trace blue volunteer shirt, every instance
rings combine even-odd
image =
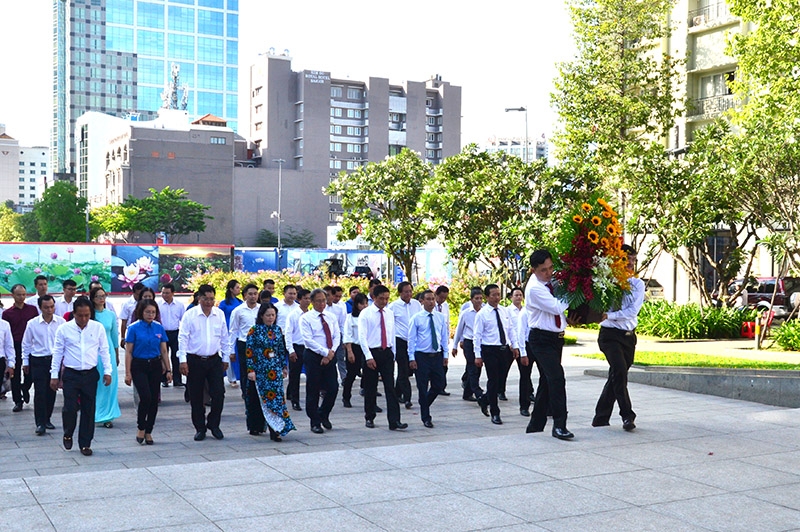
[[[149,359],[156,358],[161,356],[161,343],[167,343],[167,337],[166,332],[161,324],[155,320],[148,324],[145,320],[140,320],[128,327],[125,340],[127,344],[133,344],[132,358]]]

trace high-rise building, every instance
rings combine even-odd
[[[173,81],[173,65],[178,65],[180,85],[189,85],[184,101],[176,102],[179,107],[184,106],[192,119],[209,113],[224,118],[230,128],[236,129],[238,109],[238,0],[54,0],[54,103],[51,142],[52,170],[57,178],[68,178],[76,173],[78,163],[73,139],[76,119],[88,110],[134,119],[152,119],[164,104],[162,94],[167,83]],[[81,194],[87,194],[86,183],[77,182]]]
[[[538,159],[547,159],[548,155],[548,146],[546,137],[543,133],[539,138],[533,137],[528,138],[520,137],[498,137],[494,136],[488,139],[483,147],[488,153],[500,152],[515,156],[526,161],[531,162]],[[525,153],[525,144],[527,141],[527,153]]]
[[[0,124],[0,203],[11,201],[18,212],[26,212],[31,211],[36,200],[40,199],[49,175],[49,148],[40,146],[31,147],[19,146],[19,142],[8,134],[4,124]]]
[[[278,54],[271,50],[250,67],[250,139],[260,148],[262,166],[276,169],[280,163],[285,178],[294,170],[301,184],[284,189],[284,194],[305,195],[307,206],[315,203],[322,189],[342,171],[355,170],[367,163],[381,161],[407,147],[421,154],[426,161],[435,164],[461,151],[461,87],[452,85],[437,74],[424,81],[407,81],[396,84],[385,78],[370,77],[365,81],[332,77],[330,72],[313,70],[292,71],[288,51]],[[317,210],[306,214],[315,219],[308,224],[317,229],[319,223],[336,224],[342,212],[337,197],[330,196],[328,212]]]

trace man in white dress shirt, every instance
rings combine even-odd
[[[63,435],[63,444],[66,450],[71,450],[73,442],[73,435],[77,422],[78,410],[80,410],[80,422],[78,440],[81,453],[85,456],[92,455],[91,442],[94,436],[96,395],[99,376],[97,369],[98,359],[102,361],[104,386],[109,386],[111,382],[111,363],[109,346],[105,330],[100,322],[91,320],[92,304],[86,296],[76,298],[73,307],[73,319],[63,324],[57,329],[52,350],[52,359],[50,371],[50,388],[57,391],[62,362],[64,367],[62,375],[64,402],[62,413]]]
[[[543,249],[533,252],[530,260],[533,273],[526,286],[525,306],[529,314],[529,341],[540,375],[540,379],[533,410],[526,432],[542,432],[546,424],[548,411],[552,412],[553,420],[552,435],[559,439],[570,439],[575,436],[566,428],[567,408],[564,369],[561,362],[568,303],[553,296],[552,276],[554,271],[552,257],[549,251]]]
[[[180,324],[178,357],[179,357],[181,374],[188,377],[187,384],[190,398],[192,422],[196,430],[194,441],[203,441],[208,429],[217,440],[225,438],[220,428],[220,421],[224,403],[224,376],[229,364],[229,337],[224,312],[214,305],[215,297],[215,290],[211,285],[205,284],[198,288],[198,305],[185,313]],[[211,404],[210,410],[206,418],[204,400],[204,389],[207,382]]]
[[[16,353],[14,348],[14,344],[10,326],[8,322],[0,319],[0,378],[13,378],[16,362]]]
[[[423,309],[419,301],[413,298],[413,286],[408,280],[398,284],[397,289],[399,298],[387,306],[393,313],[395,320],[396,347],[395,356],[397,364],[397,377],[395,387],[399,403],[404,403],[406,408],[410,409],[413,405],[411,400],[412,392],[410,381],[410,372],[408,348],[408,334],[411,318]]]
[[[259,291],[257,285],[250,283],[241,290],[245,301],[236,307],[231,313],[229,323],[229,351],[231,360],[239,360],[241,364],[246,365],[245,357],[247,334],[256,323],[257,316],[260,306],[258,300]],[[245,404],[245,412],[247,412],[248,396],[248,389],[252,382],[244,377],[241,381],[241,394]],[[248,427],[248,431],[252,430],[263,431],[263,425],[259,427]]]
[[[34,286],[37,293],[32,296],[28,297],[25,301],[25,303],[31,305],[37,309],[37,311],[39,310],[38,303],[38,298],[42,296],[47,295],[48,291],[48,281],[46,275],[37,275],[34,280]]]
[[[286,330],[287,318],[292,311],[300,307],[296,300],[297,298],[297,289],[295,285],[292,284],[288,284],[283,287],[283,299],[274,304],[277,310],[277,318],[276,323],[281,330],[286,334]]]
[[[450,314],[449,307],[447,300],[450,291],[448,287],[444,285],[439,285],[434,292],[435,300],[435,305],[434,310],[442,314],[444,318],[446,326],[448,330],[448,342],[450,337]],[[445,378],[444,385],[439,395],[450,396],[450,392],[446,391],[448,367],[446,364],[443,369]]]
[[[63,291],[63,295],[55,301],[55,315],[62,317],[67,313],[73,311],[73,300],[77,291],[77,284],[74,280],[69,279],[62,281]]]
[[[387,416],[390,430],[405,429],[408,424],[400,422],[401,418],[399,404],[394,386],[394,369],[396,342],[394,316],[388,307],[389,293],[388,286],[376,285],[373,289],[374,304],[362,310],[358,318],[358,340],[365,359],[363,368],[362,385],[364,392],[365,426],[374,429],[374,420],[376,416],[378,376],[382,378],[387,404]]]
[[[524,289],[515,286],[510,293],[512,303],[506,308],[516,328],[517,340],[520,353],[527,354],[528,324],[527,311],[523,321],[520,325],[520,318],[524,310]],[[528,417],[533,396],[533,388],[531,376],[534,363],[530,355],[527,360],[520,355],[516,360],[520,377],[519,386],[519,403],[520,415]],[[513,359],[507,367],[501,381],[498,399],[505,401],[506,382],[510,368],[513,364]]]
[[[635,349],[637,341],[635,330],[638,323],[638,314],[644,301],[645,286],[643,281],[635,277],[636,253],[634,248],[626,244],[621,247],[628,257],[627,268],[629,275],[630,292],[623,296],[620,309],[610,310],[603,314],[598,337],[598,345],[608,360],[609,368],[608,378],[597,403],[592,426],[608,426],[615,402],[619,405],[619,412],[623,422],[623,430],[634,431],[636,414],[633,410],[627,387],[629,369],[634,361]]]
[[[510,353],[510,359],[519,358],[519,348],[516,337],[516,328],[508,313],[506,308],[499,305],[501,297],[499,285],[489,284],[484,288],[487,304],[476,314],[473,329],[475,365],[479,367],[486,366],[487,384],[486,396],[488,400],[492,424],[502,424],[498,402],[498,391],[503,371]]]
[[[483,306],[483,290],[477,286],[471,288],[469,306],[460,312],[457,326],[453,340],[452,355],[457,356],[458,347],[462,348],[466,361],[465,373],[466,377],[462,375],[462,386],[464,390],[462,398],[468,401],[477,401],[484,415],[489,416],[488,403],[480,386],[481,368],[475,364],[473,337],[474,320],[477,313]]]
[[[184,304],[174,299],[175,286],[171,283],[163,284],[161,292],[162,301],[158,303],[162,326],[163,326],[167,335],[167,348],[171,355],[171,359],[173,382],[173,386],[178,387],[183,387],[184,385],[179,369],[179,362],[177,354],[178,348],[178,339],[180,322],[185,312],[185,308]],[[167,388],[168,384],[165,371],[162,380],[162,385]]]
[[[305,348],[303,354],[306,371],[306,411],[311,423],[311,431],[316,434],[324,433],[323,427],[329,430],[333,428],[329,418],[330,412],[335,404],[338,388],[336,361],[336,352],[341,342],[341,337],[336,313],[328,312],[327,297],[324,289],[316,289],[311,292],[311,301],[313,308],[300,317],[300,328],[302,340]],[[320,391],[326,392],[320,406]]]
[[[344,327],[347,313],[345,306],[344,308],[338,304],[341,300],[341,291],[336,292],[338,287],[327,285],[324,288],[327,300],[327,308],[325,312],[333,314],[335,317],[343,338]],[[346,376],[346,355],[342,340],[340,337],[339,347],[336,352],[336,363],[340,381],[343,382]]]
[[[410,365],[415,371],[419,396],[420,416],[424,426],[428,428],[433,428],[430,407],[442,390],[444,385],[445,379],[444,369],[448,363],[449,328],[445,322],[443,314],[435,311],[435,296],[431,290],[425,290],[422,294],[422,304],[423,310],[412,317],[409,329],[409,351]]]
[[[299,326],[300,317],[307,312],[311,301],[310,296],[310,291],[302,288],[297,291],[298,301],[298,308],[292,310],[287,317],[286,326],[284,332],[287,350],[289,354],[289,372],[286,395],[286,400],[291,402],[293,410],[298,411],[302,410],[300,404],[299,387],[303,364],[303,359],[304,347]]]
[[[56,330],[66,321],[59,315],[55,314],[55,308],[56,304],[52,296],[46,295],[39,298],[40,316],[32,319],[27,323],[22,342],[22,356],[23,372],[30,375],[33,382],[34,394],[34,413],[36,429],[35,433],[40,436],[45,434],[47,429],[55,429],[51,422],[51,418],[56,397],[56,391],[50,388],[50,372],[52,361],[52,353]]]

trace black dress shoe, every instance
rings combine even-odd
[[[508,400],[506,395],[504,392],[500,392],[498,395],[498,399],[502,401],[506,401]]]
[[[350,400],[351,399],[343,399],[343,407],[348,408],[352,408],[352,404]]]
[[[365,427],[368,428],[375,428],[375,425],[373,420],[366,420],[365,423]]]
[[[23,400],[25,404],[29,403],[30,399],[30,395],[29,390],[22,389]]]
[[[389,427],[389,430],[404,430],[408,427],[408,423],[399,422]]]
[[[491,416],[491,422],[494,424],[499,425],[503,424],[503,423],[499,415],[495,415]]]
[[[214,427],[216,428],[210,428],[210,432],[211,432],[213,437],[216,439],[220,440],[224,438],[224,434],[223,433],[219,427]]]
[[[608,420],[604,420],[596,418],[595,417],[592,421],[591,425],[594,427],[598,427],[609,426],[610,424]]]
[[[163,382],[162,385],[163,388],[167,388],[169,387],[169,383],[167,382]]]
[[[405,408],[407,409],[411,409],[413,406],[413,404],[410,400],[405,402]]]
[[[89,447],[82,447],[80,451],[82,455],[87,456],[91,456],[93,453],[92,449]]]
[[[206,437],[206,432],[204,431],[197,431],[194,437],[194,441],[201,441],[205,439]]]
[[[439,395],[446,396],[450,396],[451,394],[451,393],[445,390],[442,390]]]
[[[574,434],[569,431],[565,428],[556,428],[558,427],[552,429],[552,435],[557,438],[563,440],[568,440],[574,438]]]
[[[520,415],[527,417],[531,416],[530,415],[530,413],[528,409],[522,408],[520,410]]]
[[[363,397],[365,394],[364,390],[362,387],[359,391],[359,395]]]
[[[477,401],[483,414],[488,417],[490,416],[488,405],[488,401],[485,396],[481,396]]]
[[[49,421],[44,425],[46,429],[51,430],[55,430],[56,427]]]
[[[292,402],[292,406],[293,410],[297,411],[301,411],[302,409],[299,403],[300,402]]]
[[[538,428],[533,425],[534,424],[529,423],[526,428],[526,433],[534,433],[543,432],[543,428]]]
[[[377,391],[376,392],[376,397],[381,397],[384,395],[381,392]]]
[[[325,429],[330,430],[332,429],[332,425],[330,421],[327,419],[323,419],[321,422],[322,425]]]
[[[63,445],[66,450],[70,450],[72,448],[73,442],[72,437],[70,436],[63,436]]]
[[[12,410],[12,412],[18,413],[16,412],[21,412],[23,408],[23,403],[21,402],[17,403],[15,403],[15,405]]]
[[[260,431],[256,430],[250,430],[249,433],[250,435],[254,436],[258,436],[262,433]]]
[[[633,419],[627,419],[623,420],[623,429],[626,431],[633,431],[636,427],[636,426]]]
[[[376,405],[375,410],[376,413],[381,413],[383,412],[382,408]]]
[[[462,399],[466,401],[476,402],[477,400],[472,393],[468,394],[466,394],[466,393],[462,395]]]
[[[315,426],[311,426],[311,432],[317,434],[323,434],[324,432],[323,428],[322,427],[318,425],[313,425]]]
[[[38,425],[35,431],[35,434],[38,436],[44,435],[46,433],[46,429],[45,426],[41,425],[39,427]]]
[[[423,425],[427,428],[434,428],[434,425],[431,420],[426,420],[428,421],[423,421]]]

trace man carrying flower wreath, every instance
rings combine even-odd
[[[566,427],[567,413],[564,370],[561,361],[566,321],[567,302],[554,296],[552,281],[554,269],[551,253],[545,249],[539,249],[531,255],[530,261],[533,274],[526,285],[525,306],[529,315],[528,323],[529,329],[528,341],[540,374],[540,380],[530,421],[525,433],[543,432],[547,419],[548,409],[552,412],[554,426],[552,432],[553,437],[565,440],[575,437]],[[524,360],[528,356],[522,355]]]
[[[627,388],[628,371],[633,362],[637,340],[635,332],[638,314],[644,302],[645,286],[643,281],[635,277],[636,249],[626,244],[620,248],[627,254],[627,269],[629,276],[630,291],[624,295],[619,309],[611,309],[603,314],[597,343],[609,362],[608,378],[596,406],[592,427],[608,426],[615,402],[619,405],[620,415],[623,421],[623,429],[631,432],[635,427],[634,420],[636,415],[632,408],[631,402]]]

